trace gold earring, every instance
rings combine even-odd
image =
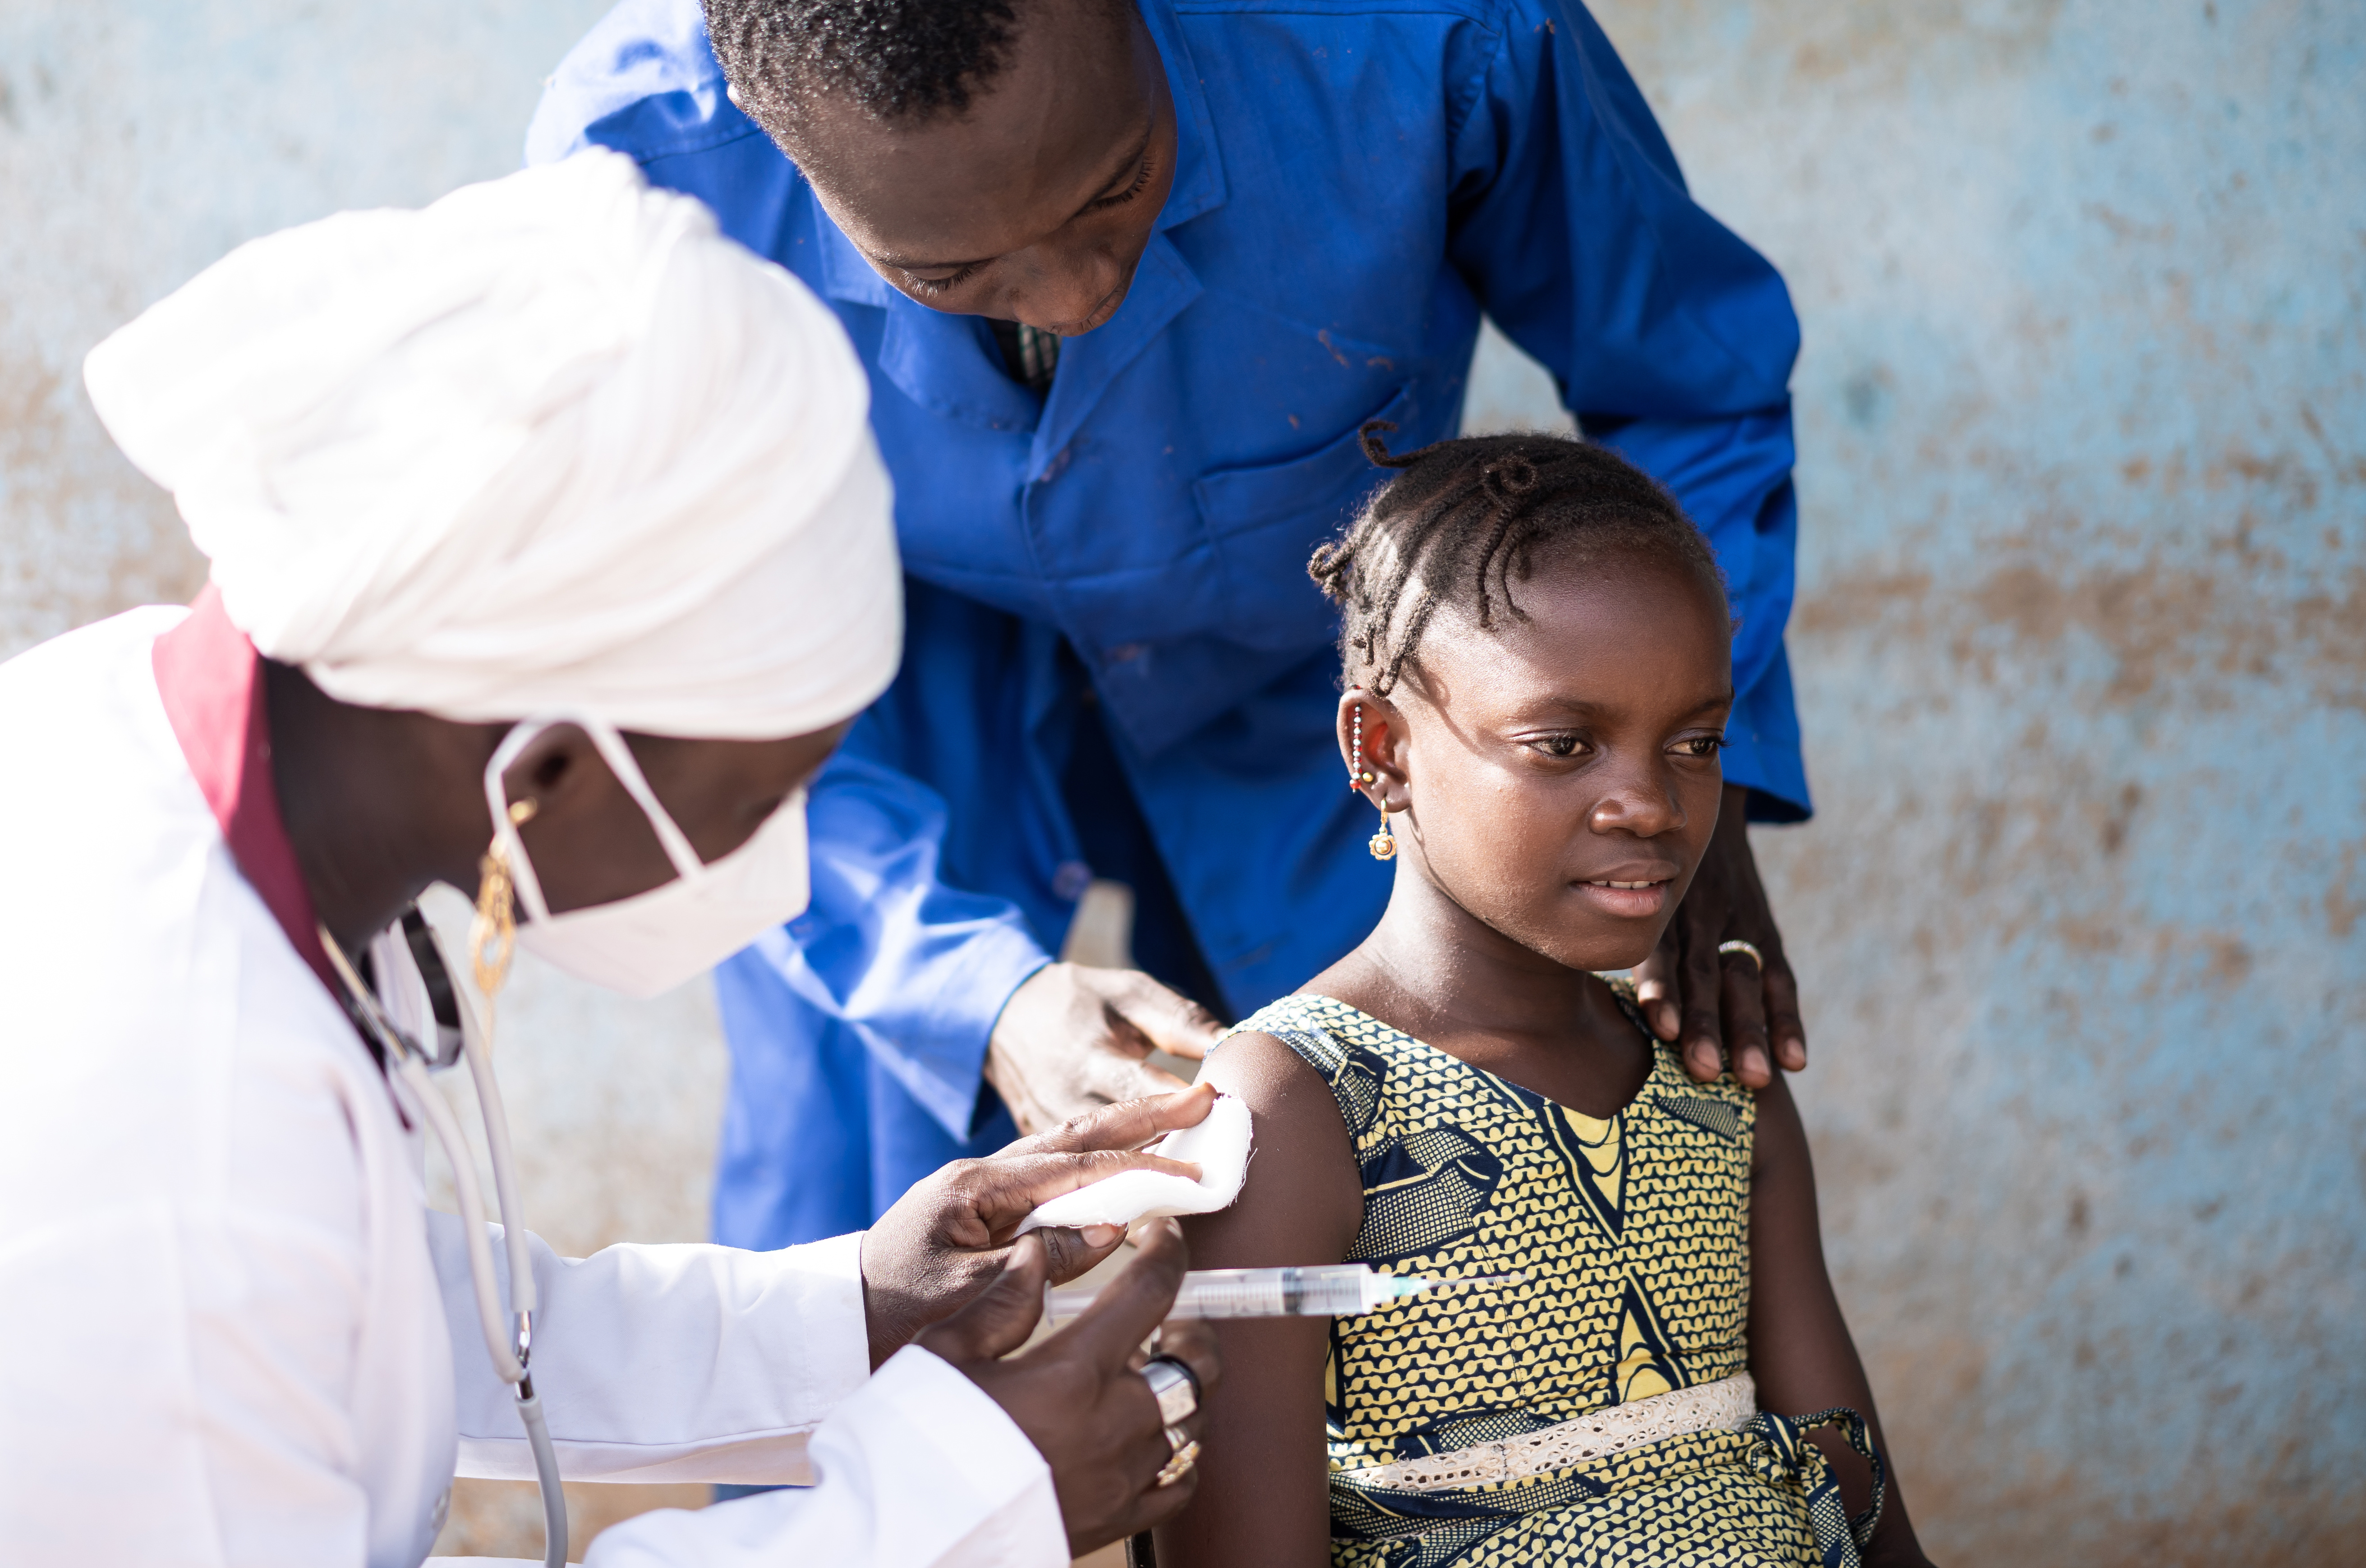
[[[1369,851],[1375,859],[1384,862],[1392,859],[1397,852],[1397,841],[1391,832],[1389,823],[1390,809],[1384,801],[1378,804],[1381,818],[1380,829],[1368,842]]]
[[[481,858],[479,891],[468,942],[474,979],[489,1008],[505,982],[515,950],[516,928],[513,884],[506,854],[498,837]],[[535,816],[538,806],[532,798],[513,803],[506,813],[513,826],[522,826]]]

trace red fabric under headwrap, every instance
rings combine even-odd
[[[282,817],[273,777],[262,658],[228,617],[217,591],[209,586],[195,600],[190,616],[154,643],[153,667],[163,705],[188,766],[217,820],[233,859],[304,960],[334,997],[336,980],[318,935],[317,919]]]

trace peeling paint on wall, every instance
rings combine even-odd
[[[2366,1145],[2357,1112],[2366,1095],[2366,12],[2354,6],[1909,0],[1886,6],[1617,1],[1600,8],[1707,203],[1782,266],[1800,306],[1801,592],[1791,637],[1820,819],[1758,835],[1806,989],[1816,1064],[1800,1087],[1821,1168],[1828,1240],[1927,1541],[1940,1561],[2066,1564],[2356,1562],[2366,1517]]]
[[[187,599],[203,577],[172,508],[108,444],[80,387],[81,358],[98,339],[242,241],[345,207],[422,203],[459,184],[514,169],[541,78],[606,6],[596,0],[424,0],[400,6],[311,4],[305,0],[15,0],[0,9],[0,656],[132,604]]]

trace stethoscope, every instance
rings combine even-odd
[[[512,1386],[534,1458],[546,1529],[545,1568],[565,1568],[569,1526],[556,1455],[529,1370],[536,1292],[502,1102],[479,1021],[456,987],[430,928],[414,903],[400,918],[400,937],[426,990],[435,1027],[435,1048],[431,1052],[389,1016],[375,988],[362,978],[324,926],[318,934],[342,987],[341,1001],[355,1025],[380,1049],[399,1103],[409,1103],[433,1133],[451,1168],[461,1212],[475,1297],[488,1350],[497,1375]],[[448,1068],[465,1055],[480,1106],[510,1267],[512,1334],[505,1329],[475,1164],[450,1105],[427,1075]]]

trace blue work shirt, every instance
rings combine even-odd
[[[1752,787],[1754,816],[1796,819],[1808,806],[1782,634],[1792,596],[1795,527],[1788,382],[1798,331],[1780,276],[1690,199],[1672,152],[1606,37],[1574,0],[1140,1],[1171,85],[1179,134],[1173,186],[1123,306],[1103,328],[1065,342],[1047,396],[1012,380],[984,320],[931,311],[889,287],[839,232],[792,162],[730,102],[694,0],[625,0],[562,62],[528,135],[534,163],[596,143],[633,155],[652,181],[704,198],[730,236],[792,270],[835,308],[872,376],[873,427],[891,473],[910,604],[904,668],[813,788],[814,903],[808,913],[717,972],[734,1066],[715,1211],[719,1240],[768,1247],[862,1226],[929,1169],[1011,1135],[980,1074],[988,1031],[1008,996],[1058,947],[1088,874],[1060,776],[1077,708],[1061,648],[1072,648],[1221,996],[1203,998],[1236,1017],[1298,986],[1361,940],[1385,904],[1390,875],[1365,852],[1373,814],[1346,790],[1334,737],[1336,621],[1305,565],[1382,479],[1358,447],[1364,421],[1392,420],[1399,450],[1455,434],[1482,311],[1550,371],[1583,427],[1666,482],[1715,544],[1739,616],[1726,778]]]

